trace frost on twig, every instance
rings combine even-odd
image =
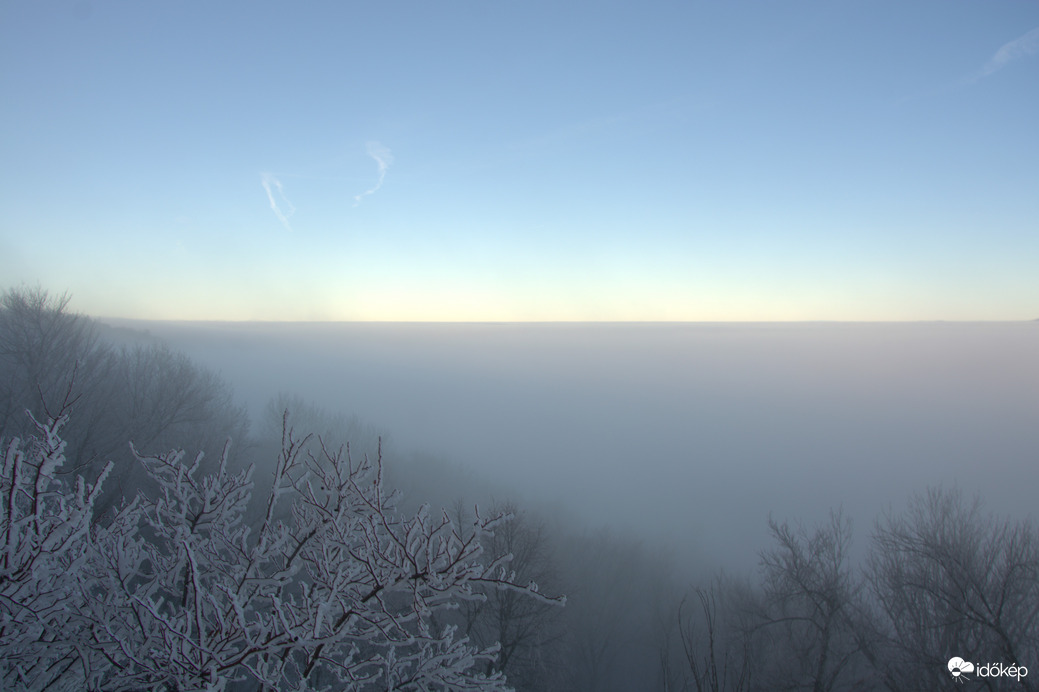
[[[76,649],[81,624],[67,607],[78,589],[77,576],[94,554],[89,551],[89,535],[93,504],[112,465],[107,465],[91,486],[80,476],[70,489],[57,475],[65,462],[65,444],[59,434],[67,419],[64,414],[43,424],[33,419],[38,434],[27,440],[14,438],[5,445],[0,483],[0,661],[0,687],[42,689],[62,676],[64,670],[84,666]]]
[[[53,475],[61,460],[60,422],[41,427],[41,441],[28,449],[17,439],[10,444],[4,462],[3,570],[0,574],[3,660],[0,681],[31,688],[86,689],[221,689],[240,680],[269,689],[506,689],[503,676],[487,672],[498,648],[478,649],[436,614],[456,608],[461,601],[485,598],[486,586],[516,590],[542,602],[562,602],[538,593],[536,586],[519,584],[507,569],[508,555],[483,559],[481,541],[503,517],[480,518],[464,535],[445,513],[435,517],[426,507],[409,517],[396,510],[397,495],[383,488],[382,458],[354,460],[347,451],[309,445],[286,428],[269,495],[254,521],[249,517],[253,469],[230,473],[226,446],[215,473],[205,474],[202,456],[187,457],[179,450],[151,456],[132,450],[153,480],[156,491],[140,495],[110,515],[104,526],[91,526],[91,505],[101,481],[65,489]]]

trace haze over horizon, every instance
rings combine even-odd
[[[105,320],[111,326],[147,331],[227,378],[257,422],[276,393],[294,394],[325,409],[352,415],[388,434],[395,452],[418,453],[464,466],[527,507],[563,507],[589,523],[635,533],[649,545],[670,544],[678,557],[701,565],[751,568],[766,540],[769,514],[813,523],[840,506],[855,520],[864,546],[874,518],[928,487],[959,487],[1006,515],[1035,517],[1039,397],[1039,323],[622,324],[238,323]],[[419,491],[428,494],[437,482],[427,482]]]
[[[981,319],[948,320],[944,319],[866,320],[821,319],[787,320],[654,320],[650,319],[608,320],[402,320],[379,319],[357,320],[255,319],[197,319],[183,318],[125,317],[113,315],[87,315],[92,318],[118,323],[135,321],[164,323],[263,324],[316,324],[320,323],[339,324],[425,324],[458,325],[493,324],[559,325],[578,324],[597,325],[654,324],[688,324],[692,325],[733,324],[753,325],[758,324],[888,324],[911,323],[959,323],[964,324],[994,322],[1039,322],[1039,318],[985,320]]]
[[[1014,321],[1039,317],[1039,183],[1035,163],[1039,158],[1039,4],[942,1],[735,3],[368,3],[109,3],[63,0],[0,5],[0,158],[0,274],[5,282],[71,290],[79,311],[98,316],[154,319],[302,321]]]

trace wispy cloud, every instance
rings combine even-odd
[[[282,224],[289,232],[293,231],[288,219],[295,213],[295,208],[285,194],[281,182],[273,175],[269,173],[263,173],[261,179],[262,185],[267,194],[271,209]],[[278,198],[286,206],[284,211],[279,207]]]
[[[1015,61],[1039,53],[1039,26],[1018,38],[1003,45],[973,77],[976,80],[986,77],[1005,67]]]
[[[378,179],[374,186],[362,193],[355,196],[355,207],[359,204],[365,196],[371,195],[380,189],[383,184],[389,166],[393,163],[394,159],[390,150],[377,141],[367,142],[367,153],[377,163],[378,169]]]

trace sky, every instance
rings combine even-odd
[[[0,288],[26,284],[72,293],[76,310],[103,317],[217,320],[511,321],[1029,320],[1039,318],[1039,8],[1035,0],[967,1],[615,2],[469,1],[140,3],[54,0],[0,5]]]

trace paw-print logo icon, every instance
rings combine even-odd
[[[965,677],[964,673],[973,673],[975,669],[974,664],[959,657],[952,657],[948,663],[948,669],[953,678],[958,682],[961,682],[965,679],[970,679]]]

